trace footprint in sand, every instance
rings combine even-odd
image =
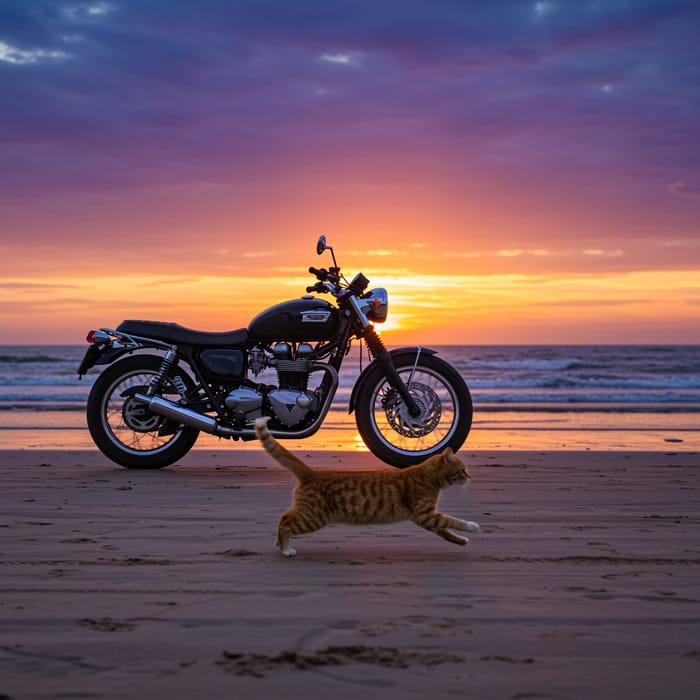
[[[121,631],[131,631],[136,629],[137,625],[131,622],[115,620],[109,617],[96,618],[98,619],[88,618],[84,618],[80,620],[78,624],[83,627],[86,627],[98,631],[110,632]]]

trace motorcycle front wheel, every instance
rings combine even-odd
[[[448,363],[433,355],[420,356],[417,366],[413,356],[397,357],[393,363],[421,412],[417,417],[411,416],[406,405],[396,390],[391,387],[380,365],[376,365],[368,373],[359,394],[355,410],[357,427],[361,437],[371,452],[381,460],[393,466],[401,468],[417,464],[449,447],[456,452],[464,443],[471,428],[473,416],[473,406],[469,389],[460,374]]]
[[[101,373],[93,385],[87,401],[87,423],[92,439],[103,454],[119,465],[133,469],[157,469],[170,465],[184,456],[193,446],[198,436],[197,430],[150,412],[146,406],[133,400],[130,396],[137,392],[145,392],[152,379],[157,375],[161,364],[161,358],[149,355],[135,355],[111,365]],[[181,379],[188,391],[195,387],[190,375],[175,366],[166,378],[161,395],[165,399],[176,402],[182,397],[173,379],[176,375]]]

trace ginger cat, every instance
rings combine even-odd
[[[449,448],[419,464],[402,470],[390,469],[354,472],[311,469],[277,442],[267,430],[267,418],[258,418],[255,424],[256,433],[266,451],[283,466],[291,471],[298,479],[292,507],[281,516],[278,526],[278,546],[285,557],[295,556],[296,552],[290,545],[291,536],[315,531],[331,523],[360,524],[380,524],[409,520],[449,541],[459,545],[467,545],[468,539],[455,534],[447,528],[470,532],[479,532],[477,523],[454,518],[436,511],[440,491],[448,486],[466,483],[470,478],[463,463]]]

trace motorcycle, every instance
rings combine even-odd
[[[349,414],[354,412],[358,431],[369,450],[383,462],[402,469],[450,447],[456,452],[467,439],[474,414],[470,392],[462,376],[433,349],[419,346],[387,350],[374,326],[387,320],[388,296],[384,288],[368,289],[369,281],[361,272],[348,282],[337,263],[333,249],[322,235],[317,242],[317,255],[330,252],[333,264],[327,269],[308,268],[317,280],[301,298],[283,302],[259,313],[246,328],[224,332],[197,331],[171,322],[125,320],[114,329],[104,328],[87,333],[88,349],[77,371],[81,379],[92,367],[107,365],[94,382],[87,401],[87,427],[97,447],[113,462],[131,469],[162,468],[179,460],[193,447],[200,431],[224,438],[248,440],[255,439],[254,422],[260,416],[269,416],[268,428],[275,438],[306,438],[316,433],[323,423],[338,388],[340,368],[354,341],[364,341],[372,359],[355,380],[349,402]],[[331,294],[335,305],[315,295]],[[261,381],[271,374],[276,384]]]

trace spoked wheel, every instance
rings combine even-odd
[[[173,463],[185,455],[194,444],[198,436],[198,431],[152,412],[143,404],[135,401],[132,397],[135,392],[144,392],[160,368],[162,358],[148,355],[137,355],[118,362],[104,370],[93,385],[87,404],[87,422],[90,433],[96,445],[109,459],[127,468],[142,469],[157,469]],[[175,366],[166,378],[163,390],[160,395],[165,399],[176,402],[181,398],[180,389],[193,390],[194,383],[188,374]]]
[[[435,356],[425,354],[414,368],[415,356],[397,357],[394,365],[420,410],[419,416],[411,416],[406,405],[396,390],[392,388],[379,365],[370,370],[359,395],[356,408],[356,419],[358,430],[365,443],[375,456],[392,466],[405,467],[420,462],[450,446],[456,452],[466,440],[472,424],[473,408],[470,392],[461,376],[452,366]]]

